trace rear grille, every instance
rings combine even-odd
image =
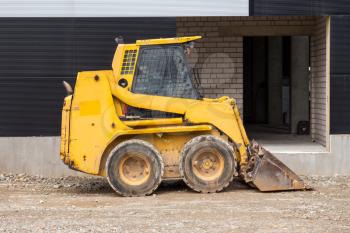
[[[137,50],[126,50],[124,54],[123,62],[122,67],[121,74],[133,74],[134,67],[136,58],[136,54]]]

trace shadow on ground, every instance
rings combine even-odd
[[[112,194],[116,192],[112,189],[109,185],[106,179],[102,178],[87,178],[83,179],[74,182],[74,179],[70,180],[67,180],[60,185],[59,192],[64,192],[80,194],[86,193],[87,194]],[[167,193],[175,192],[180,193],[198,193],[191,189],[181,180],[174,181],[165,181],[161,183],[161,184],[153,194],[160,195]],[[230,192],[238,190],[253,190],[246,184],[242,181],[238,179],[234,179],[229,186],[221,192]]]

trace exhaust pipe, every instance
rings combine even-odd
[[[72,87],[68,82],[64,81],[63,80],[63,85],[66,90],[67,94],[67,96],[70,95],[74,94],[73,93],[73,88]]]

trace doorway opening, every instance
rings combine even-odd
[[[293,142],[297,144],[307,142],[314,147],[310,134],[310,43],[310,36],[256,36],[254,37],[244,37],[243,44],[244,63],[243,67],[243,111],[244,121],[249,135],[253,138],[264,141],[277,141],[287,143]]]

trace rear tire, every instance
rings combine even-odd
[[[209,193],[218,192],[228,186],[233,179],[236,170],[236,166],[233,148],[226,142],[220,139],[210,135],[202,135],[194,138],[188,142],[186,144],[181,155],[180,162],[180,173],[184,181],[189,187],[198,192]]]
[[[133,139],[121,143],[112,150],[109,155],[106,163],[107,179],[111,187],[119,194],[123,196],[142,196],[150,194],[160,185],[164,170],[164,165],[161,157],[158,151],[150,143],[140,140]]]

